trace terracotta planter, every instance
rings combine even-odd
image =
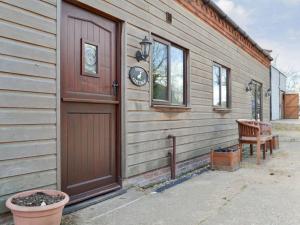
[[[279,135],[273,135],[272,138],[272,146],[273,150],[279,149]],[[267,145],[267,149],[270,149],[270,142],[268,142]]]
[[[15,225],[60,225],[61,221],[62,213],[64,207],[69,201],[69,196],[61,191],[51,190],[33,190],[19,193],[11,197],[6,201],[6,205],[11,211],[13,215]],[[28,207],[15,205],[11,202],[13,198],[20,197],[28,196],[37,192],[43,192],[49,195],[63,195],[66,197],[61,201],[50,205],[44,206]]]
[[[240,165],[240,148],[239,150],[238,146],[233,146],[238,149],[236,151],[224,152],[217,151],[213,150],[211,152],[211,165],[212,169],[218,170],[233,171],[239,169]]]

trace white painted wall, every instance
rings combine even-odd
[[[281,119],[281,115],[280,96],[280,92],[283,91],[285,92],[286,90],[286,76],[277,69],[276,68],[272,66],[271,69],[271,90],[272,94],[271,99],[272,120],[277,120]]]
[[[280,72],[276,69],[273,67],[271,67],[271,94],[272,92],[271,101],[272,119],[273,120],[278,120],[280,117],[279,101],[280,91],[279,93],[280,77]]]

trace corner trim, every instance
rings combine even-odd
[[[60,62],[60,38],[61,32],[60,34],[61,24],[61,8],[62,2],[61,0],[57,0],[57,18],[56,20],[57,26],[56,41],[57,39],[56,48],[56,58],[57,56],[56,65],[56,145],[57,155],[56,153],[57,161],[57,167],[56,171],[57,175],[57,189],[61,191],[61,107],[60,109],[61,101],[61,95],[60,80],[61,76],[60,69],[61,69]]]

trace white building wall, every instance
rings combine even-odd
[[[286,90],[286,84],[287,78],[284,74],[280,73],[280,90],[285,92]]]
[[[280,83],[280,73],[276,68],[272,67],[271,68],[271,91],[272,95],[271,96],[271,100],[272,120],[276,120],[280,119],[280,93],[279,89]]]

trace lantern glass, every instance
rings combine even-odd
[[[140,47],[142,47],[142,53],[145,59],[149,56],[150,46],[150,45],[146,43],[147,44],[144,44]]]
[[[140,42],[141,48],[141,50],[136,52],[136,58],[138,62],[142,60],[146,61],[149,55],[150,51],[150,47],[152,43],[145,35],[145,38]]]
[[[152,43],[146,36],[145,37],[142,41],[141,43],[140,41],[141,48],[141,52],[144,59],[145,61],[149,55],[150,49],[150,47]]]

